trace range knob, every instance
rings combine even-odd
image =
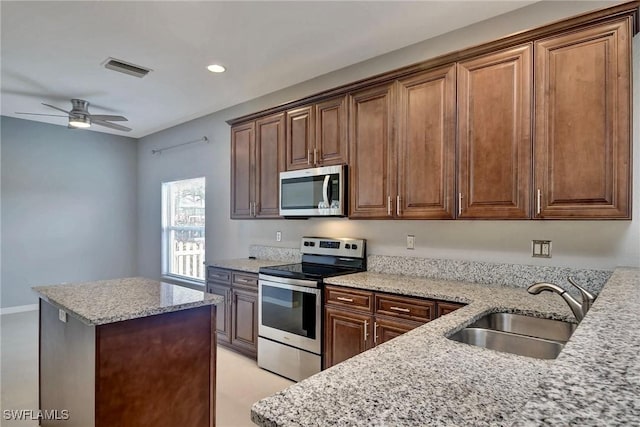
[[[309,246],[309,242],[308,241],[304,241],[304,246],[308,246],[307,247]]]
[[[356,250],[358,248],[357,244],[352,244],[351,247],[351,249]]]
[[[351,245],[347,243],[346,245],[345,243],[345,249],[350,249],[351,247]]]

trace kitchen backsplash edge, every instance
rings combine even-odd
[[[377,273],[422,277],[436,279],[468,282],[481,284],[498,285],[524,288],[536,282],[545,281],[557,284],[569,290],[573,295],[576,291],[567,283],[567,277],[572,276],[584,287],[593,293],[598,294],[613,272],[612,270],[581,269],[566,267],[540,266],[444,259],[377,255],[368,255],[367,260],[367,271]],[[293,248],[256,245],[249,245],[249,255],[258,259],[296,263],[302,261],[299,248]]]
[[[470,261],[377,255],[369,255],[367,259],[367,271],[377,273],[423,277],[437,279],[516,287],[527,287],[534,283],[543,281],[555,283],[566,289],[573,294],[577,292],[567,281],[567,277],[572,276],[582,286],[593,293],[598,294],[613,272],[612,270],[579,269],[564,267],[541,266]]]

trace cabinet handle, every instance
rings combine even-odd
[[[364,340],[366,343],[368,336],[368,322],[366,319],[364,322],[363,336],[364,334]]]
[[[406,308],[394,306],[392,306],[388,309],[395,311],[406,313],[410,313],[411,310]]]
[[[537,215],[540,215],[541,211],[541,190],[539,189],[537,189],[536,202],[536,211]]]
[[[353,301],[353,299],[352,298],[340,297],[335,298],[340,301],[348,302],[352,303]]]
[[[462,213],[462,202],[463,196],[461,192],[460,192],[458,196],[458,215],[459,217]]]
[[[374,344],[376,344],[378,340],[378,335],[377,330],[378,326],[377,322],[378,321],[374,322]]]
[[[239,282],[244,283],[248,283],[253,284],[254,282],[254,280],[241,278],[239,278],[235,279]]]
[[[211,274],[209,275],[217,278],[226,279],[226,276],[221,274],[213,273],[209,273]]]
[[[257,202],[254,201],[253,204],[253,217],[257,217]]]
[[[400,195],[397,195],[396,200],[396,215],[399,216],[400,216],[400,206],[401,200]]]
[[[314,149],[313,152],[313,159],[314,165],[317,165],[317,149]]]
[[[251,217],[255,216],[253,214],[253,206],[254,202],[250,202],[250,204],[249,208],[250,212],[249,213],[250,217]]]
[[[391,216],[392,215],[391,210],[391,196],[388,196],[387,211],[389,216]]]
[[[311,150],[308,150],[307,160],[307,164],[310,165],[311,163]]]

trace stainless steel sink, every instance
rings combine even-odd
[[[481,318],[472,324],[449,337],[449,339],[468,344],[514,354],[543,359],[555,359],[561,351],[575,329],[577,325],[566,322],[508,313],[491,313]]]
[[[479,319],[468,327],[471,328],[481,328],[533,337],[563,342],[567,342],[577,326],[576,324],[557,320],[547,319],[511,313],[491,313]]]

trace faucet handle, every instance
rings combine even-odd
[[[579,285],[575,281],[574,277],[570,276],[568,278],[569,283],[570,283],[579,290],[582,297],[582,303],[583,309],[585,313],[591,306],[595,300],[595,296]]]

